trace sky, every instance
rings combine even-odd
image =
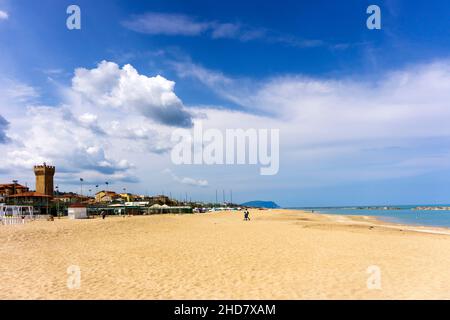
[[[216,190],[228,200],[232,189],[233,201],[272,200],[285,207],[308,206],[426,204],[450,203],[450,3],[444,0],[424,1],[382,0],[310,1],[203,1],[40,0],[0,0],[0,182],[9,184],[14,178],[34,189],[33,165],[45,162],[56,166],[55,181],[61,191],[80,192],[80,178],[84,179],[84,190],[110,189],[141,194],[165,194],[180,199],[186,197],[203,201],[215,201]],[[199,126],[224,132],[228,129],[258,129],[279,130],[279,171],[273,175],[260,175],[260,165],[176,164],[170,155],[174,147],[173,132],[179,129],[193,130]],[[366,25],[368,5],[378,5],[381,11],[381,29],[369,30]],[[66,22],[70,15],[65,10],[75,3],[81,10],[81,29],[68,29]]]

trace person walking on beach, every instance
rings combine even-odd
[[[247,209],[244,211],[244,221],[249,221],[250,220],[249,215],[249,213]]]
[[[101,215],[102,215],[102,219],[105,219],[106,215],[104,210],[102,210]]]

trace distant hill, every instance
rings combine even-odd
[[[271,201],[261,201],[257,200],[259,201],[251,201],[240,204],[243,206],[249,207],[264,208],[272,208],[270,209],[280,208],[275,202]]]

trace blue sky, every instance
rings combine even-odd
[[[273,200],[285,206],[314,206],[360,204],[448,203],[450,170],[449,161],[450,130],[448,126],[450,89],[450,3],[446,1],[244,1],[51,1],[0,0],[0,148],[7,159],[0,168],[0,177],[6,181],[16,178],[33,186],[30,164],[40,161],[52,162],[60,169],[57,181],[61,189],[78,191],[77,181],[81,175],[90,185],[111,180],[111,188],[139,193],[171,193],[178,198],[185,194],[200,200],[214,200],[216,189],[233,190],[234,201]],[[224,130],[229,127],[280,129],[280,172],[274,176],[260,176],[256,166],[177,166],[170,163],[169,132],[201,118],[208,127]],[[101,89],[114,77],[131,84],[114,102],[105,98]],[[380,5],[382,20],[382,30],[368,30],[366,8],[372,4]],[[81,7],[81,30],[68,30],[66,9],[71,3]],[[169,96],[169,107],[159,95]],[[132,90],[136,99],[125,96]]]

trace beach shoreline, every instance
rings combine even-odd
[[[379,227],[398,229],[416,232],[421,232],[433,234],[439,234],[450,235],[450,227],[429,226],[418,224],[412,224],[397,222],[389,221],[383,217],[366,215],[356,215],[334,214],[327,213],[321,212],[317,210],[313,212],[316,214],[325,215],[331,219],[335,218],[336,222],[343,222],[341,221],[366,224],[375,224]],[[279,209],[282,210],[297,210],[304,213],[310,213],[306,210],[300,209]]]
[[[409,226],[381,222],[373,217],[328,215],[294,210],[250,210],[250,221],[243,221],[243,213],[234,211],[187,215],[161,215],[122,217],[108,217],[104,219],[37,221],[22,225],[0,226],[0,257],[0,299],[276,299],[450,299],[450,234],[448,228],[437,228]],[[80,269],[80,287],[74,289],[67,286],[74,266]],[[368,284],[373,268],[379,268],[381,283],[378,289],[369,288]]]

